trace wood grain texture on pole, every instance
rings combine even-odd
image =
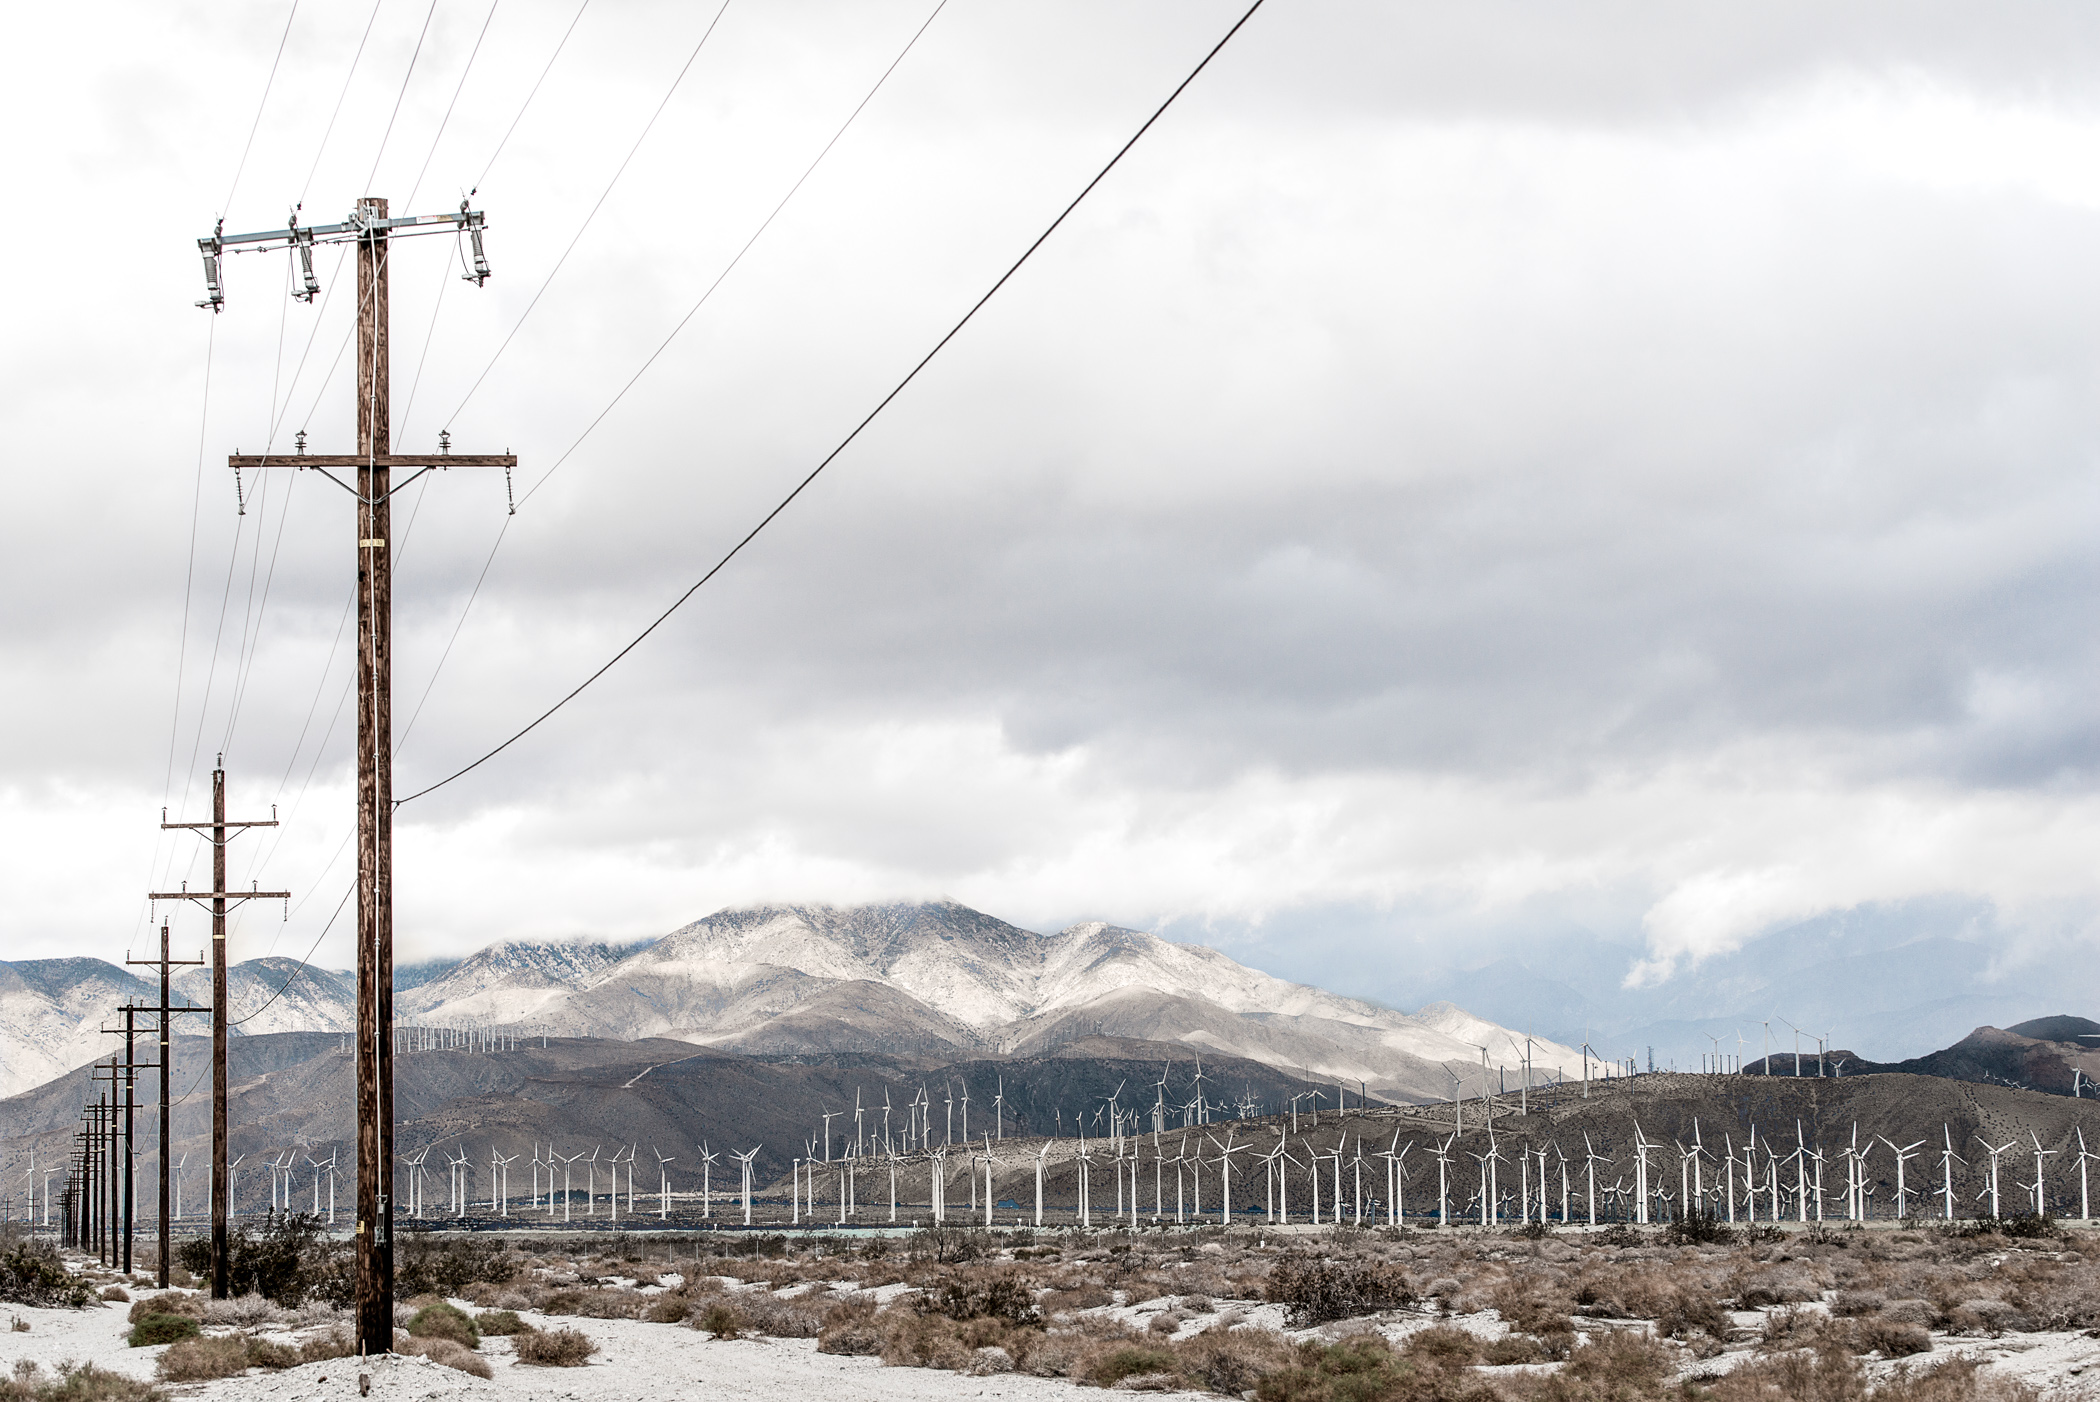
[[[392,1347],[392,994],[390,698],[390,514],[388,501],[390,440],[387,236],[381,227],[368,232],[358,243],[358,500],[356,537],[358,620],[358,833],[357,1271],[356,1339],[362,1354],[389,1352]],[[372,218],[385,219],[386,201],[369,197],[362,202]]]
[[[213,1088],[211,1165],[212,1197],[212,1263],[211,1292],[214,1299],[229,1298],[228,1216],[230,1204],[227,1044],[228,1032],[228,965],[226,943],[226,862],[225,777],[222,764],[213,771],[213,824],[212,969],[213,991],[211,1071]]]

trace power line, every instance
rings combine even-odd
[[[435,11],[437,0],[431,0],[431,5],[427,11],[400,88],[378,147],[375,151],[373,166],[365,184],[368,191],[376,177],[378,167],[398,116],[400,106],[405,96]]]
[[[1256,0],[1101,169],[992,286],[867,415],[786,496],[700,578],[634,638],[571,691],[514,734],[474,761],[435,783],[395,801],[396,808],[446,786],[500,754],[551,717],[633,651],[791,505],[838,456],[877,418],[1000,290],[1114,168],[1260,8],[1265,0]]]
[[[590,0],[582,0],[545,66],[494,150],[480,175],[473,184],[475,189],[485,182],[489,173],[530,106],[588,6]]]
[[[468,57],[455,90],[433,138],[430,148],[411,188],[403,207],[412,207],[417,193],[458,101],[500,0],[492,0],[491,6]]]
[[[222,207],[222,214],[230,209],[267,104],[267,100],[274,83],[274,79],[283,55],[291,28],[296,16],[299,0],[294,0],[259,102],[257,111],[237,165],[226,199]]]
[[[947,0],[940,1],[796,181],[665,338],[577,437],[518,499],[521,506],[558,470],[620,402],[690,322],[790,202],[879,91],[945,7]]]
[[[379,12],[385,0],[376,0],[338,97],[324,132],[313,163],[302,186],[298,205],[302,207],[329,140]]]
[[[591,224],[667,106],[729,6],[730,0],[724,1],[681,68],[663,97],[573,237],[525,309],[460,402],[446,419],[448,425],[472,398],[537,305]]]
[[[519,500],[520,505],[561,466],[611,412],[681,332],[766,231],[885,84],[947,4],[947,0],[940,0],[791,187],[678,323],[607,404]],[[397,756],[445,665],[507,533],[508,515],[477,577],[450,638],[397,745]],[[417,378],[419,382],[422,363],[419,359]]]

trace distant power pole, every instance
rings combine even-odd
[[[121,1185],[121,1271],[127,1275],[132,1272],[133,1238],[136,1205],[135,1190],[135,1079],[138,1070],[152,1068],[154,1064],[137,1062],[135,1054],[136,1016],[140,1011],[152,1011],[152,1007],[126,1003],[118,1009],[125,1022],[121,1028],[102,1028],[104,1034],[120,1034],[125,1037]],[[165,1086],[165,1072],[161,1078]]]
[[[288,457],[232,455],[228,462],[235,472],[285,466],[317,470],[355,497],[358,630],[358,930],[356,1338],[361,1354],[390,1352],[393,1338],[392,1184],[394,1152],[391,830],[391,619],[390,498],[426,472],[464,466],[514,468],[513,455],[452,455],[446,433],[436,455],[394,455],[390,439],[389,278],[391,234],[456,232],[471,242],[472,268],[462,276],[480,286],[490,274],[482,246],[484,215],[463,203],[455,214],[390,217],[386,200],[367,196],[342,223],[199,239],[207,280],[206,306],[217,312],[224,304],[221,261],[226,247],[283,245],[308,257],[315,243],[355,242],[358,258],[357,452],[348,456],[306,455]],[[390,479],[395,468],[416,469],[398,485]],[[355,487],[334,474],[355,469]],[[319,288],[307,273],[306,295]]]
[[[167,923],[163,922],[160,931],[160,957],[156,960],[126,960],[130,964],[157,964],[160,970],[159,1035],[159,1165],[157,1223],[159,1243],[158,1288],[169,1289],[171,1241],[170,1186],[171,1111],[170,1082],[172,1067],[171,1019],[173,1015],[208,1010],[196,1005],[170,1006],[171,966],[203,964],[203,960],[173,960],[170,956],[170,933]]]
[[[274,806],[271,820],[228,821],[225,815],[225,775],[222,755],[213,772],[213,819],[208,822],[167,822],[164,809],[162,828],[209,832],[213,850],[213,890],[207,894],[186,891],[152,893],[151,900],[188,900],[207,904],[212,914],[212,1049],[213,1115],[211,1171],[212,1231],[212,1298],[229,1297],[228,1216],[230,1204],[227,1051],[229,997],[227,979],[226,916],[230,907],[254,899],[289,899],[289,891],[227,891],[226,844],[248,828],[277,826]]]

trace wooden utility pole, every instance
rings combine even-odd
[[[124,1020],[123,1028],[102,1028],[105,1034],[122,1034],[125,1038],[123,1077],[124,1089],[121,1176],[121,1270],[128,1275],[132,1272],[135,1211],[135,1080],[138,1069],[152,1069],[154,1063],[139,1063],[135,1058],[136,1016],[141,1011],[153,1011],[151,1007],[127,1003],[118,1009]]]
[[[457,214],[391,217],[385,199],[367,196],[343,224],[202,239],[209,308],[222,307],[221,255],[226,246],[355,241],[358,257],[357,453],[350,455],[305,455],[287,457],[231,455],[234,472],[286,466],[320,471],[356,498],[356,567],[358,619],[358,981],[357,1074],[356,1341],[361,1355],[391,1351],[393,1335],[394,1096],[391,721],[391,496],[428,471],[463,467],[515,467],[513,455],[452,455],[446,434],[436,455],[393,455],[390,440],[389,274],[392,235],[453,229],[471,239],[473,266],[463,277],[480,285],[490,274],[482,246],[483,216],[462,204]],[[391,480],[393,469],[416,469],[398,484]],[[354,486],[334,474],[355,470]]]
[[[151,900],[189,900],[208,905],[212,918],[212,966],[213,970],[212,1045],[213,1120],[211,1166],[212,1296],[222,1300],[229,1295],[228,1222],[230,1199],[228,1159],[229,1138],[227,1060],[228,1014],[228,960],[226,944],[226,917],[231,907],[252,899],[289,899],[289,891],[228,892],[226,876],[227,843],[249,828],[278,826],[274,808],[271,820],[229,821],[225,815],[225,775],[222,755],[213,770],[213,816],[210,822],[167,822],[164,814],[161,828],[209,831],[213,852],[213,887],[210,893],[173,892],[152,892]]]
[[[157,1286],[164,1290],[170,1287],[171,1224],[170,1214],[171,1138],[171,1104],[170,1085],[172,1066],[171,1018],[177,1014],[208,1011],[199,1005],[171,1006],[171,966],[203,964],[203,959],[186,961],[170,959],[170,928],[164,920],[160,930],[160,957],[156,960],[126,960],[130,964],[157,964],[160,972],[160,997],[158,1007],[159,1170],[157,1215],[158,1247]]]

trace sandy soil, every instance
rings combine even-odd
[[[778,1402],[791,1398],[821,1398],[825,1402],[936,1402],[993,1397],[1028,1402],[1074,1402],[1078,1384],[1009,1373],[976,1378],[946,1371],[886,1367],[873,1358],[819,1354],[814,1340],[761,1338],[718,1341],[694,1330],[636,1321],[555,1319],[527,1314],[541,1328],[578,1327],[601,1346],[584,1368],[542,1368],[517,1363],[509,1338],[485,1339],[481,1351],[496,1375],[486,1381],[417,1357],[391,1356],[364,1361],[341,1359],[199,1384],[170,1385],[171,1394],[207,1396],[214,1402],[265,1402],[356,1398],[359,1372],[371,1375],[371,1398],[393,1401],[462,1396],[547,1399],[551,1402],[669,1402],[705,1391],[710,1402]],[[162,1347],[131,1349],[124,1344],[126,1305],[82,1310],[7,1308],[0,1315],[18,1315],[32,1325],[29,1333],[0,1332],[0,1367],[28,1357],[50,1367],[75,1359],[150,1380]],[[1208,1394],[1160,1394],[1192,1400]]]

